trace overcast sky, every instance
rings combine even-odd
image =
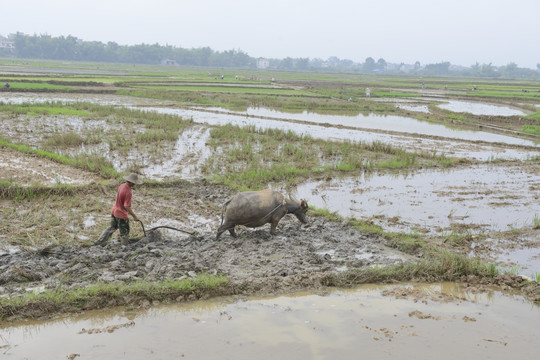
[[[0,0],[0,35],[21,32],[29,35],[74,36],[86,41],[116,42],[121,45],[146,44],[159,44],[187,48],[210,47],[214,50],[241,50],[253,57],[281,58],[288,57],[320,58],[325,60],[331,56],[363,63],[367,57],[394,63],[402,62],[427,64],[448,61],[453,64],[468,66],[476,63],[500,66],[513,62],[522,67],[535,68],[540,61],[540,0],[284,0],[28,0]]]

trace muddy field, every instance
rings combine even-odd
[[[368,189],[361,173],[345,179],[336,178],[314,179],[297,187],[309,204],[338,212],[344,219],[351,215],[388,229],[425,234],[428,244],[465,254],[476,255],[504,266],[526,267],[528,277],[539,272],[540,228],[533,223],[540,211],[539,167],[537,162],[526,162],[539,153],[537,143],[531,140],[490,133],[481,133],[437,136],[426,132],[426,125],[413,132],[385,128],[383,116],[376,117],[371,129],[364,124],[354,124],[358,119],[333,119],[308,113],[304,118],[269,110],[257,113],[177,108],[170,102],[104,95],[10,95],[4,99],[15,102],[51,100],[56,101],[84,101],[132,107],[193,118],[196,124],[179,135],[178,141],[150,156],[136,148],[127,158],[115,153],[108,153],[118,171],[125,172],[134,160],[143,164],[139,168],[142,176],[152,180],[184,179],[158,191],[158,186],[142,186],[134,191],[134,210],[149,228],[162,225],[177,227],[197,234],[191,236],[163,229],[143,235],[137,223],[131,223],[134,238],[128,246],[120,246],[115,237],[105,246],[93,246],[93,242],[108,223],[108,212],[118,184],[104,184],[96,175],[0,146],[0,179],[24,185],[51,186],[57,184],[70,184],[92,189],[81,195],[88,207],[70,204],[68,209],[50,207],[50,212],[55,218],[55,228],[41,228],[40,219],[33,219],[30,203],[2,200],[0,247],[0,297],[47,290],[76,288],[90,284],[144,280],[183,279],[203,273],[226,275],[239,292],[246,294],[278,294],[301,289],[320,289],[326,276],[350,270],[417,262],[424,254],[422,247],[399,252],[385,237],[359,231],[347,224],[309,215],[309,224],[302,226],[291,214],[282,220],[275,236],[269,235],[269,225],[258,229],[240,229],[236,239],[225,233],[219,242],[215,241],[221,206],[234,193],[230,188],[203,180],[200,167],[202,161],[212,156],[207,147],[209,127],[228,123],[280,128],[329,140],[388,141],[412,150],[436,152],[443,150],[450,155],[476,162],[502,158],[501,164],[454,169],[455,173],[474,173],[466,183],[462,177],[453,184],[452,170],[439,172],[427,180],[431,186],[428,191],[414,184],[427,170],[419,169],[416,173],[374,173]],[[4,115],[1,126],[14,140],[38,146],[44,135],[65,129],[91,132],[96,123],[62,116],[33,118],[32,124],[41,130],[27,137],[28,124]],[[11,246],[12,228],[26,230],[50,241],[32,241],[30,234],[25,245]],[[513,212],[512,222],[498,212],[493,222],[509,221],[500,229],[485,223],[482,215],[495,208]],[[512,275],[498,277],[494,283],[507,287],[520,287],[523,273],[519,270]],[[332,190],[349,182],[354,184],[344,188],[347,197],[332,208]],[[412,179],[402,194],[393,190],[408,178]],[[462,280],[480,288],[486,285],[473,277]],[[370,203],[355,198],[360,193],[371,194]],[[515,181],[506,177],[507,172],[522,174]],[[449,177],[442,190],[432,186]],[[495,182],[488,180],[495,174],[504,180]],[[271,184],[286,193],[281,184]],[[365,214],[355,211],[363,207],[367,210]],[[397,117],[398,123],[411,120]],[[468,235],[454,240],[452,235]],[[73,246],[69,246],[62,238],[68,238]],[[416,219],[408,218],[409,213],[415,213]],[[415,197],[419,191],[429,195]]]
[[[301,225],[294,216],[288,215],[280,222],[277,235],[270,236],[269,225],[259,229],[237,229],[238,238],[233,238],[227,231],[217,243],[215,237],[216,222],[212,221],[198,226],[184,224],[178,228],[198,233],[192,236],[172,230],[162,229],[147,232],[147,236],[139,240],[132,239],[128,246],[121,246],[115,237],[105,246],[84,245],[80,247],[50,246],[33,249],[28,248],[4,251],[0,256],[0,294],[10,294],[21,293],[32,289],[86,286],[91,283],[138,280],[180,279],[202,273],[225,274],[234,282],[264,293],[271,293],[304,288],[316,288],[320,285],[319,280],[323,274],[376,265],[386,265],[414,261],[415,257],[388,247],[382,237],[365,235],[345,224],[330,222],[319,217],[311,217],[308,225]],[[231,192],[221,186],[215,186],[204,181],[179,184],[185,196],[181,201],[182,214],[201,219],[212,219],[217,217],[212,208],[220,206]],[[143,234],[138,224],[132,222],[133,234]],[[106,226],[106,220],[103,216],[104,222],[95,226]],[[203,199],[211,199],[202,206]]]

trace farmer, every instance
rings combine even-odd
[[[105,244],[114,232],[118,229],[120,230],[120,235],[121,245],[127,245],[129,238],[128,238],[130,230],[129,223],[128,214],[132,216],[134,221],[140,221],[131,208],[132,192],[132,188],[136,185],[142,184],[142,181],[140,181],[137,174],[131,172],[130,176],[124,177],[125,182],[120,185],[117,192],[116,201],[112,208],[110,226],[102,233],[100,237],[95,243],[95,245],[101,245]]]

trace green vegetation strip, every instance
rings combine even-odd
[[[35,198],[39,196],[46,197],[54,195],[63,196],[69,196],[74,194],[79,191],[80,191],[81,187],[76,187],[69,185],[61,184],[50,187],[38,186],[25,186],[7,181],[0,181],[0,199],[13,199],[18,200]]]
[[[0,111],[8,114],[15,115],[19,115],[26,114],[31,116],[38,115],[56,115],[79,116],[88,116],[89,112],[82,110],[75,109],[69,106],[67,106],[59,102],[48,102],[38,105],[32,104],[30,103],[14,104],[0,102]]]
[[[22,90],[33,91],[48,90],[63,91],[67,91],[74,90],[74,88],[62,85],[50,84],[46,83],[24,82],[10,82],[10,89],[3,91]]]
[[[459,281],[464,276],[472,275],[480,277],[493,279],[499,272],[496,265],[487,263],[475,258],[470,258],[464,255],[456,254],[445,251],[430,253],[416,263],[403,263],[392,266],[367,268],[356,270],[352,270],[341,273],[329,274],[324,279],[323,284],[329,286],[348,287],[364,283],[380,283],[400,281]]]
[[[540,136],[540,126],[534,125],[523,125],[521,129],[522,132]]]
[[[21,296],[0,298],[0,320],[11,316],[28,318],[44,316],[60,312],[75,312],[87,309],[96,309],[108,306],[117,306],[129,304],[133,301],[146,300],[150,302],[157,301],[177,300],[181,298],[187,299],[191,296],[198,298],[215,294],[221,295],[220,290],[230,282],[227,277],[220,275],[210,275],[202,274],[197,277],[180,280],[166,280],[158,282],[150,282],[143,280],[127,283],[100,283],[86,287],[64,290],[60,287],[55,290],[38,293],[28,293]]]

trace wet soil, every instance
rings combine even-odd
[[[30,291],[38,292],[47,289],[74,288],[94,283],[125,282],[144,279],[149,281],[193,277],[200,273],[223,274],[230,278],[233,287],[242,288],[245,294],[272,294],[302,289],[316,289],[321,287],[324,276],[346,270],[416,261],[421,254],[406,254],[388,246],[385,239],[376,235],[367,235],[343,223],[330,221],[323,218],[311,217],[308,226],[301,226],[291,214],[282,220],[275,236],[269,235],[269,225],[258,229],[239,229],[238,239],[224,234],[219,243],[214,240],[221,206],[232,193],[230,189],[203,181],[193,180],[181,183],[182,195],[172,189],[170,197],[157,199],[152,196],[152,190],[141,191],[141,213],[149,218],[161,217],[165,222],[173,221],[173,226],[197,231],[197,236],[188,236],[181,233],[162,230],[150,233],[124,247],[114,239],[104,247],[91,245],[96,236],[77,239],[72,246],[54,243],[48,246],[6,247],[0,249],[0,296],[10,296]],[[56,183],[89,184],[96,178],[92,175],[49,161],[18,153],[0,147],[0,170],[7,174],[1,179],[10,179],[19,184],[39,183],[47,185]],[[106,189],[99,200],[107,204],[96,227],[106,227],[109,202],[114,196],[115,188]],[[527,241],[513,242],[517,246],[540,249],[538,229],[533,229]],[[494,255],[497,248],[479,240],[475,245],[476,252],[485,256]],[[518,277],[497,280],[504,286],[519,287],[522,279]],[[472,286],[483,285],[483,279],[463,279]],[[478,148],[477,142],[466,142],[466,153]],[[3,227],[7,230],[0,236],[0,240],[10,243],[8,227]],[[439,143],[441,139],[424,136],[422,141],[432,140]],[[141,104],[133,100],[127,104],[148,106],[157,104]],[[125,104],[125,99],[115,99],[113,104]],[[497,144],[505,149],[512,148],[510,144]],[[66,233],[72,231],[63,223]],[[162,225],[154,222],[147,227]],[[472,243],[463,248],[469,249]]]
[[[227,233],[222,235],[220,241],[215,241],[216,222],[209,226],[199,226],[197,234],[192,236],[179,232],[161,229],[150,231],[141,239],[134,239],[126,246],[121,246],[115,237],[105,246],[92,246],[93,238],[81,246],[50,245],[45,247],[19,248],[0,252],[0,295],[14,294],[49,289],[79,287],[98,282],[106,283],[119,281],[181,279],[203,273],[227,275],[233,283],[249,285],[253,292],[273,293],[293,289],[319,287],[322,275],[351,269],[415,261],[416,257],[398,251],[388,246],[381,236],[363,234],[341,222],[332,222],[320,217],[311,217],[309,223],[302,226],[294,216],[288,215],[281,220],[276,236],[269,235],[269,225],[256,229],[237,227],[238,238],[234,238]],[[182,199],[182,212],[203,218],[217,218],[219,207],[231,193],[226,188],[201,181],[182,184],[183,190],[193,200]],[[140,230],[132,222],[133,234]],[[204,205],[195,199],[209,199]]]

